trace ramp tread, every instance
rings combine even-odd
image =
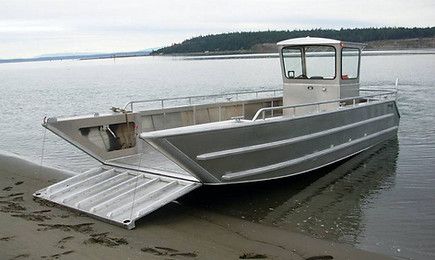
[[[101,166],[82,173],[38,191],[33,194],[35,197],[47,200],[66,207],[77,210],[102,220],[131,229],[135,227],[135,221],[200,186],[199,182],[190,181],[169,177],[115,167]]]

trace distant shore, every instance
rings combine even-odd
[[[104,54],[74,55],[65,56],[45,57],[28,58],[18,59],[0,59],[0,63],[15,63],[24,62],[47,61],[72,60],[87,60],[110,59],[153,56],[188,56],[197,57],[201,56],[210,58],[207,59],[220,59],[241,58],[241,55],[249,55],[242,58],[267,58],[277,57],[277,47],[275,43],[256,44],[250,50],[224,51],[216,51],[196,52],[180,53],[160,54],[141,51],[135,52],[124,52]],[[363,54],[367,56],[382,55],[431,54],[435,54],[435,37],[431,38],[419,38],[396,40],[388,40],[368,42]]]
[[[273,58],[277,58],[279,57],[278,53],[233,53],[229,54],[219,53],[210,53],[204,54],[197,53],[193,54],[168,55],[163,56],[168,56],[179,57],[186,60],[210,60],[233,59],[250,59]],[[362,56],[384,56],[407,55],[435,55],[435,48],[433,49],[423,49],[401,50],[366,50],[362,52]]]
[[[435,52],[435,37],[430,38],[418,38],[394,40],[371,41],[366,43],[365,52],[372,51],[372,55],[376,52],[390,52],[390,54],[419,54],[419,52],[426,54],[431,54]],[[250,55],[259,54],[277,56],[278,48],[276,43],[263,43],[259,44],[256,44],[247,49],[227,51],[214,51],[192,52],[176,52],[166,53],[152,52],[151,55],[158,56],[215,56],[246,55]]]
[[[123,58],[142,57],[153,56],[176,57],[185,57],[185,59],[199,60],[204,59],[245,59],[256,58],[254,59],[263,58],[278,58],[278,53],[276,52],[265,53],[259,52],[255,52],[240,51],[236,52],[218,52],[196,53],[182,53],[178,54],[158,55],[129,55],[106,57],[96,57],[80,58],[58,59],[40,59],[36,60],[32,59],[20,59],[19,61],[13,60],[0,60],[0,64],[5,63],[37,62],[38,61],[51,61],[74,60],[91,60],[114,59]],[[367,49],[363,51],[362,56],[379,56],[386,55],[384,56],[399,55],[420,55],[435,54],[435,48],[419,48],[417,49]]]
[[[40,258],[55,259],[159,259],[163,258],[178,259],[324,259],[392,259],[389,257],[357,249],[347,245],[311,238],[303,234],[295,233],[218,214],[205,210],[194,209],[175,203],[170,204],[138,222],[136,229],[128,230],[99,221],[74,211],[59,207],[47,202],[33,199],[31,193],[69,176],[53,168],[42,167],[10,153],[0,153],[0,236],[0,258],[5,259],[27,258],[32,259]]]
[[[388,40],[368,42],[362,54],[368,56],[381,55],[392,55],[415,54],[435,54],[435,37],[433,38],[420,38],[397,40]],[[276,43],[266,43],[264,44],[260,44],[254,45],[250,50],[226,51],[214,51],[198,52],[182,53],[160,54],[164,56],[218,56],[241,55],[259,55],[257,54],[268,55],[271,57],[277,56],[278,49]],[[158,56],[159,54],[152,54]]]
[[[111,53],[95,54],[65,55],[60,55],[52,56],[48,55],[40,57],[28,58],[4,59],[0,59],[0,63],[14,63],[27,62],[50,61],[75,60],[82,60],[105,59],[114,59],[118,58],[137,57],[149,56],[150,52],[146,51],[137,51],[135,52],[125,52]]]

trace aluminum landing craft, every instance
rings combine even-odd
[[[78,175],[37,192],[35,196],[87,213],[98,218],[130,228],[134,227],[134,221],[173,200],[202,185],[222,185],[271,180],[309,172],[349,157],[388,139],[396,137],[400,117],[396,102],[396,90],[369,87],[362,89],[359,84],[360,56],[363,45],[327,39],[307,37],[278,42],[284,89],[233,93],[219,95],[170,98],[154,100],[132,101],[122,108],[112,108],[112,113],[83,116],[49,118],[43,126],[101,162],[103,166]]]

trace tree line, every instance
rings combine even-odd
[[[176,44],[153,51],[151,54],[169,54],[186,53],[209,52],[247,51],[257,44],[270,43],[275,43],[285,39],[310,36],[311,37],[319,37],[337,39],[345,41],[362,42],[366,42],[384,40],[393,40],[417,38],[435,37],[435,27],[417,28],[391,27],[385,27],[383,28],[367,28],[345,29],[336,30],[332,29],[325,29],[272,31],[244,32],[235,32],[195,37]]]

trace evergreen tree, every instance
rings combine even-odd
[[[416,38],[435,37],[435,27],[417,28],[388,27],[382,28],[370,28],[342,29],[338,30],[328,29],[321,29],[285,31],[270,31],[248,32],[236,32],[202,36],[196,37],[186,40],[181,43],[177,44],[154,51],[152,54],[159,54],[190,53],[226,51],[228,52],[235,51],[249,51],[255,44],[271,43],[275,43],[285,39],[310,36],[311,37],[319,37],[337,39],[345,41],[362,42],[366,42],[382,40],[394,40]]]

